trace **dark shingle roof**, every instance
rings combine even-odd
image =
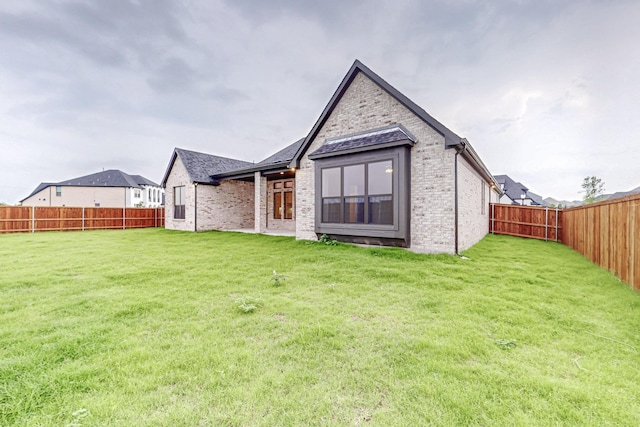
[[[108,170],[55,183],[52,182],[39,184],[33,192],[28,196],[20,201],[21,202],[46,188],[53,186],[71,186],[94,187],[125,187],[138,188],[142,185],[158,186],[159,185],[139,175],[129,175],[119,170]]]
[[[55,185],[68,186],[93,186],[116,187],[130,187],[139,188],[140,186],[133,177],[119,170],[108,170],[60,182]]]
[[[244,161],[223,157],[197,152],[176,148],[174,153],[179,156],[187,171],[192,182],[205,183],[211,183],[215,181],[211,176],[230,171],[254,166],[252,163]],[[165,184],[170,170],[173,164],[172,161],[162,183]]]
[[[274,154],[259,162],[256,166],[265,165],[269,165],[277,163],[290,162],[301,145],[304,141],[304,138],[302,138],[297,141]]]
[[[527,198],[531,199],[533,205],[547,206],[547,203],[543,201],[542,197],[536,194],[537,193],[530,192],[528,188],[521,183],[515,181],[507,175],[495,175],[496,181],[504,188],[504,192],[511,200],[516,201],[520,200],[523,193],[527,194]]]
[[[369,131],[345,137],[335,138],[327,140],[324,144],[308,156],[312,159],[327,156],[333,153],[355,152],[360,151],[366,148],[370,149],[377,146],[384,146],[401,141],[408,141],[415,142],[415,138],[406,130],[398,125],[395,126]]]
[[[158,184],[146,178],[139,175],[131,175],[131,176],[135,181],[136,183],[140,185],[155,186],[159,186]]]

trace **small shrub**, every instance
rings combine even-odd
[[[503,339],[496,339],[495,342],[500,348],[504,350],[508,350],[512,349],[516,347],[516,342],[515,340]]]
[[[286,276],[284,274],[280,274],[275,270],[273,270],[272,278],[271,279],[273,286],[278,287],[284,285],[284,281],[286,280]]]
[[[337,241],[330,238],[327,234],[324,234],[320,237],[319,242],[321,243],[330,246],[336,246],[338,242]]]
[[[263,305],[261,298],[247,297],[243,297],[235,301],[238,311],[244,314],[252,313],[253,312]]]

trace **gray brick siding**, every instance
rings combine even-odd
[[[492,191],[490,187],[486,182],[472,167],[466,160],[459,156],[458,159],[458,187],[459,191],[458,196],[459,222],[458,227],[459,251],[462,251],[472,246],[484,237],[488,233],[489,213],[489,204]]]
[[[314,165],[307,155],[322,145],[326,138],[341,136],[398,123],[402,124],[418,139],[411,152],[411,251],[434,253],[442,252],[453,253],[455,249],[454,190],[454,167],[455,151],[444,149],[444,138],[386,92],[360,72],[355,78],[334,110],[311,144],[300,164],[300,168],[296,174],[296,199],[297,203],[296,234],[297,239],[317,239],[314,230]]]
[[[198,210],[197,221],[197,231],[214,230],[225,230],[245,228],[252,228],[254,224],[254,183],[238,181],[222,181],[219,186],[215,186],[199,184],[197,187],[192,183],[182,162],[178,156],[166,181],[166,196],[165,200],[166,210],[165,228],[169,229],[195,231],[196,222],[195,209],[195,196],[197,191],[197,206]],[[174,219],[173,188],[177,186],[185,186],[185,219]]]

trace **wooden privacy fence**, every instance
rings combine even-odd
[[[555,208],[536,207],[515,205],[490,204],[490,213],[489,232],[496,234],[502,234],[514,236],[556,241],[562,242],[563,233],[562,222],[563,210]]]
[[[582,254],[593,262],[613,272],[620,278],[640,292],[640,194],[564,210],[563,216],[565,235],[563,242]]]
[[[164,208],[118,208],[96,207],[40,207],[18,206],[0,206],[0,233],[51,231],[94,230],[101,229],[115,229],[164,227]]]
[[[640,291],[640,194],[563,210],[552,208],[492,204],[490,208],[489,232],[496,234],[503,234],[521,237],[559,241],[579,252],[591,261],[612,272],[635,289]]]

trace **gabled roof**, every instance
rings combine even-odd
[[[302,143],[303,143],[305,138],[302,138],[297,141],[274,154],[261,161],[256,165],[261,166],[266,166],[275,164],[280,163],[287,163],[291,161]]]
[[[308,156],[311,160],[338,154],[344,154],[358,152],[374,147],[378,148],[396,146],[403,144],[408,144],[412,145],[416,140],[414,136],[409,133],[402,125],[394,125],[383,128],[369,131],[348,136],[329,139],[320,147]]]
[[[517,182],[507,175],[495,175],[496,180],[504,190],[503,191],[515,204],[517,200],[522,200],[522,196],[523,192],[526,196],[525,198],[531,199],[533,205],[547,206],[547,203],[543,201],[542,197],[530,191],[526,186],[519,182]]]
[[[489,181],[496,185],[497,183],[477,154],[466,139],[462,138],[446,127],[423,109],[359,61],[355,60],[313,127],[298,150],[290,165],[292,167],[298,167],[301,159],[346,92],[350,85],[359,73],[363,74],[437,132],[445,138],[445,148],[460,147],[463,156]]]
[[[291,144],[283,149],[261,161],[255,164],[248,164],[251,166],[236,169],[214,174],[214,178],[233,178],[257,172],[282,170],[283,169],[288,169],[292,159],[302,143],[304,142],[304,137]]]
[[[179,148],[175,148],[173,154],[162,181],[162,186],[165,186],[170,172],[178,155],[186,169],[192,183],[197,183],[212,184],[218,181],[212,177],[218,174],[233,170],[247,168],[255,165],[249,162],[187,150]]]
[[[55,183],[52,182],[39,184],[33,192],[28,196],[20,201],[20,203],[37,193],[51,186],[69,186],[92,187],[114,187],[141,188],[141,185],[158,186],[159,185],[139,175],[130,175],[118,170],[108,170]]]
[[[143,185],[150,186],[159,186],[159,185],[152,181],[140,175],[131,175],[131,176],[135,181],[138,185],[143,186]]]
[[[93,186],[116,187],[130,187],[139,188],[139,185],[133,177],[119,170],[107,170],[105,171],[99,172],[92,174],[59,182],[57,185],[64,186]]]

